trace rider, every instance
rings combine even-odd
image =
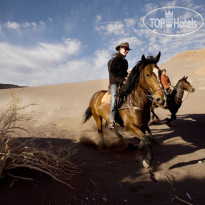
[[[164,88],[164,91],[167,96],[168,98],[169,96],[169,92],[171,83],[169,78],[166,74],[166,69],[163,69],[162,72],[161,78],[161,82]]]
[[[129,47],[129,43],[125,42],[123,43],[122,43],[116,47],[117,53],[112,56],[114,56],[113,58],[109,60],[108,64],[109,80],[110,87],[111,91],[110,116],[110,121],[108,126],[111,130],[112,129],[115,127],[115,120],[114,122],[115,115],[114,104],[115,106],[115,101],[117,90],[118,87],[121,86],[126,79],[128,72],[127,73],[128,67],[128,62],[125,58],[129,51],[130,50],[132,50]]]

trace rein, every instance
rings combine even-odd
[[[188,96],[189,96],[190,92],[186,91],[188,92],[188,94],[184,100],[180,102],[185,102],[183,101],[187,100]]]
[[[132,103],[131,98],[129,101],[129,106],[122,107],[117,110],[121,110],[128,109],[141,110],[145,110],[145,111],[149,109],[140,108],[142,107],[133,106]]]
[[[181,89],[182,88],[178,88],[175,86],[170,85],[177,91],[180,90],[184,92],[188,92],[188,94],[184,100],[175,99],[179,102],[185,102],[183,101],[187,100],[188,97],[190,93],[189,91]]]
[[[177,100],[177,101],[182,103],[183,101],[184,103],[185,99],[186,101],[190,93],[189,93],[187,90],[188,94],[184,100],[175,99]],[[183,91],[185,91],[184,89]]]

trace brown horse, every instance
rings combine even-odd
[[[170,120],[168,117],[168,122],[172,122],[171,121],[176,119],[176,113],[177,113],[179,108],[180,108],[182,104],[182,100],[184,93],[184,91],[186,91],[190,93],[192,93],[196,90],[193,87],[187,80],[188,77],[185,77],[185,76],[179,80],[167,100],[167,109],[171,112],[171,116]],[[157,106],[154,105],[154,102],[151,108],[152,115],[152,119],[157,118],[155,119],[159,119],[157,115],[155,114],[154,110]]]
[[[129,76],[127,81],[121,88],[117,96],[116,111],[118,111],[118,114],[115,120],[129,132],[133,135],[140,139],[139,149],[145,147],[147,151],[146,157],[143,161],[143,166],[148,167],[152,160],[151,142],[149,138],[144,134],[147,129],[150,118],[150,108],[153,101],[159,106],[164,104],[165,99],[165,95],[162,88],[159,78],[159,73],[160,71],[157,65],[161,54],[160,52],[156,57],[148,56],[147,58],[143,55],[140,60],[132,70]],[[102,121],[103,117],[108,123],[110,118],[110,104],[106,103],[102,103],[102,99],[107,90],[102,90],[95,93],[91,99],[88,107],[85,113],[84,124],[92,115],[96,121],[98,132],[102,140],[102,145],[105,146],[103,137],[102,126]],[[120,140],[122,140],[122,136],[115,127],[113,130]]]

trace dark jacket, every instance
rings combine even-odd
[[[123,83],[124,80],[128,73],[127,74],[128,67],[128,63],[127,61],[122,54],[118,53],[117,52],[116,56],[109,60],[108,65],[109,77],[109,81],[110,85],[113,84],[117,84],[118,86]]]

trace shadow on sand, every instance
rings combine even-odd
[[[86,204],[109,204],[116,205],[127,204],[131,205],[138,204],[183,204],[181,201],[177,200],[175,196],[188,202],[194,204],[203,204],[204,202],[205,177],[199,179],[189,176],[185,176],[183,180],[179,181],[171,180],[152,180],[152,173],[153,170],[157,170],[160,164],[165,163],[174,158],[175,156],[189,154],[204,148],[205,136],[204,137],[205,127],[203,126],[205,119],[205,114],[198,114],[194,115],[184,115],[178,116],[178,118],[170,127],[160,128],[161,125],[152,125],[151,128],[155,136],[161,143],[153,147],[154,161],[152,171],[144,169],[141,163],[143,155],[138,151],[135,152],[124,149],[119,151],[107,150],[103,150],[99,151],[96,147],[92,147],[86,146],[68,139],[46,138],[38,138],[36,142],[42,147],[51,146],[55,149],[68,145],[75,154],[71,156],[72,162],[79,165],[80,173],[72,178],[71,184],[76,190],[72,190],[63,185],[53,181],[50,177],[37,172],[25,169],[21,170],[17,170],[18,174],[26,174],[27,176],[36,179],[32,181],[16,180],[11,188],[12,179],[8,178],[2,179],[0,186],[1,205],[12,204],[31,204],[69,204],[73,205]],[[194,160],[189,160],[177,163],[169,167],[168,169],[183,168],[188,165],[193,165],[199,161],[205,161],[204,157]],[[176,137],[180,137],[185,143],[176,143]],[[189,193],[191,199],[185,194]],[[169,143],[165,143],[168,139]],[[161,161],[158,165],[157,161]]]

